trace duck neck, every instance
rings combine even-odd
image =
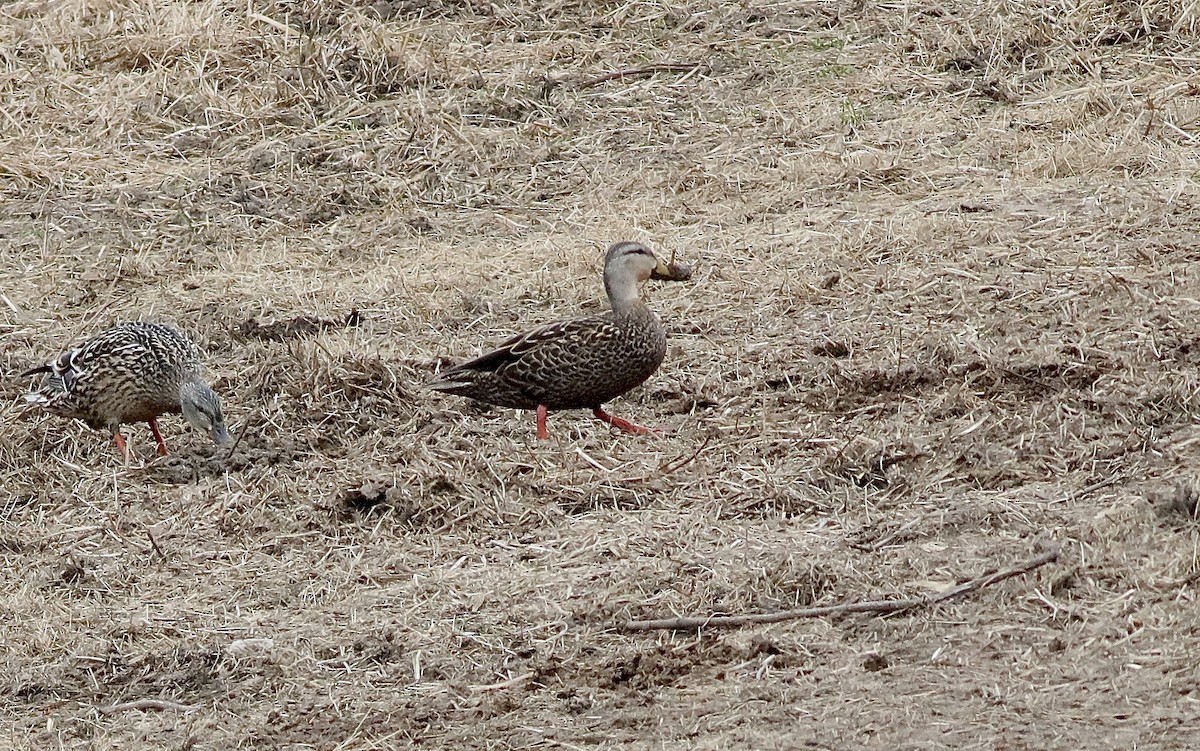
[[[639,310],[645,307],[638,293],[638,284],[636,278],[631,274],[622,270],[610,270],[605,276],[605,289],[614,313],[620,315]]]
[[[197,375],[193,373],[187,373],[182,378],[179,387],[179,397],[182,405],[193,405],[205,397],[207,392],[211,391],[207,384]]]

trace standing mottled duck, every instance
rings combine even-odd
[[[597,418],[626,432],[645,433],[653,430],[611,415],[602,409],[603,404],[643,383],[657,370],[666,352],[666,335],[661,323],[638,296],[638,283],[651,279],[682,281],[691,277],[688,267],[658,260],[647,246],[636,242],[618,242],[608,249],[604,264],[604,284],[612,309],[604,314],[544,325],[504,341],[497,350],[442,372],[438,380],[428,385],[431,389],[464,396],[503,407],[537,410],[537,438],[548,439],[547,410],[590,408]]]
[[[209,434],[217,444],[226,444],[230,441],[218,396],[204,380],[200,349],[176,328],[163,324],[137,321],[122,323],[99,333],[76,348],[65,352],[49,364],[27,371],[23,376],[48,373],[39,389],[26,395],[27,401],[57,415],[81,420],[94,429],[108,429],[126,461],[130,460],[130,450],[118,427],[123,423],[148,422],[155,438],[159,456],[168,453],[157,420],[160,415],[181,412],[188,422]]]

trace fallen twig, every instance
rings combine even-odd
[[[621,79],[647,77],[659,72],[689,72],[702,67],[702,63],[663,63],[634,68],[624,69],[603,74],[577,83],[574,88],[589,88],[612,80]]]
[[[169,700],[149,698],[140,699],[117,703],[105,706],[97,705],[96,709],[102,714],[112,714],[125,711],[138,710],[156,710],[189,711],[201,708],[194,705],[187,705]]]
[[[487,692],[498,691],[518,686],[534,676],[535,672],[529,672],[504,681],[492,684],[471,686],[470,689],[473,692]]]
[[[680,469],[695,460],[708,446],[711,440],[712,435],[706,436],[701,444],[691,455],[684,459],[666,463],[659,470],[660,475],[668,475]]]
[[[154,536],[150,527],[146,527],[145,530],[154,550],[162,561],[166,561],[167,558]]]
[[[1027,573],[1058,559],[1062,545],[1053,544],[1034,557],[1006,569],[993,571],[939,593],[924,597],[893,600],[846,602],[834,605],[768,613],[699,617],[681,617],[651,620],[630,621],[618,626],[621,630],[632,631],[661,630],[690,630],[707,627],[728,628],[752,624],[765,624],[797,619],[870,612],[875,613],[892,613],[930,605],[967,594],[1015,576]]]
[[[685,458],[681,456],[663,463],[654,471],[646,475],[631,477],[617,478],[616,483],[632,483],[641,482],[671,474],[695,460],[708,446],[711,441],[711,436],[706,436],[701,445],[691,454]]]

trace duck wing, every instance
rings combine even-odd
[[[497,403],[513,402],[512,398],[502,398],[502,393],[523,395],[522,402],[537,401],[549,396],[561,371],[602,341],[617,336],[619,331],[606,316],[594,316],[547,324],[509,338],[492,351],[444,371],[428,388]]]

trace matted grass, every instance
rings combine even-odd
[[[436,748],[1189,748],[1195,746],[1198,542],[1195,520],[1200,401],[1200,207],[1200,17],[1176,3],[655,3],[78,2],[0,5],[0,349],[5,429],[0,438],[0,666],[0,748]],[[610,241],[635,237],[695,268],[693,280],[643,290],[670,330],[668,361],[646,385],[609,406],[615,414],[676,429],[665,436],[617,436],[584,412],[551,415],[551,442],[535,441],[533,417],[424,391],[435,371],[535,324],[602,309],[599,258]],[[100,327],[131,317],[174,321],[203,343],[239,444],[219,452],[175,418],[164,421],[173,456],[154,460],[145,427],[129,429],[142,459],[127,467],[101,433],[21,410],[22,372]],[[799,621],[725,632],[625,634],[614,627],[632,617],[769,611],[860,598],[919,596],[1028,556],[1043,539],[1065,544],[1059,563],[925,612]]]

